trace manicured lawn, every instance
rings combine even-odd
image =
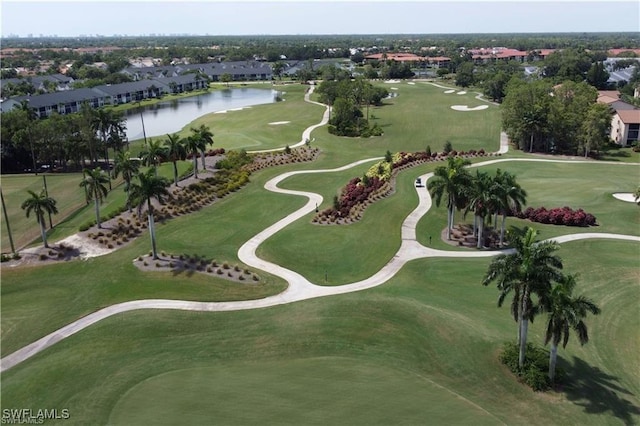
[[[603,315],[589,320],[591,342],[582,348],[572,339],[566,350],[560,350],[561,365],[569,372],[569,383],[559,393],[537,394],[517,383],[495,359],[502,342],[515,337],[516,327],[506,307],[496,308],[497,289],[479,285],[487,259],[451,260],[424,260],[412,262],[387,284],[372,290],[254,311],[222,313],[193,313],[168,311],[132,312],[107,319],[3,374],[3,407],[66,407],[72,412],[71,424],[126,422],[125,415],[158,423],[183,419],[196,421],[206,415],[233,423],[257,422],[287,424],[313,423],[336,415],[355,424],[373,422],[372,413],[382,418],[443,423],[468,423],[470,417],[482,424],[528,424],[533,419],[547,423],[609,424],[632,423],[638,420],[637,344],[620,345],[618,339],[633,336],[639,324],[632,308],[639,302],[636,243],[580,242],[565,245],[561,251],[568,270],[581,271],[580,289],[603,307]],[[541,343],[544,321],[536,321],[530,333],[530,342]],[[611,282],[611,273],[621,278]]]
[[[2,374],[2,408],[69,408],[71,418],[64,424],[167,424],[209,422],[225,424],[472,424],[632,424],[640,421],[640,370],[637,307],[640,303],[637,243],[596,240],[565,243],[560,250],[567,272],[580,272],[578,293],[590,296],[604,310],[600,316],[587,319],[591,341],[582,348],[573,336],[566,350],[559,350],[560,366],[568,370],[568,382],[560,392],[535,393],[518,383],[497,360],[502,342],[516,338],[516,327],[507,307],[496,308],[497,290],[479,285],[490,259],[424,259],[412,261],[385,285],[365,291],[258,310],[235,312],[134,311],[108,318],[82,331]],[[386,135],[368,140],[335,137],[322,128],[313,133],[322,154],[314,163],[283,166],[254,173],[248,186],[212,206],[158,226],[158,250],[197,255],[238,264],[237,249],[252,236],[303,205],[307,199],[267,192],[262,186],[270,179],[289,170],[333,168],[390,151],[440,150],[447,139],[458,149],[498,149],[500,108],[464,113],[449,109],[454,104],[480,105],[473,95],[448,95],[430,85],[397,83],[399,96],[374,111]],[[76,319],[107,305],[133,299],[160,298],[215,301],[253,299],[282,291],[287,283],[261,272],[262,285],[237,284],[211,277],[140,272],[131,264],[132,259],[150,250],[146,232],[140,239],[110,255],[89,260],[25,269],[2,269],[2,352],[3,356]],[[369,277],[391,258],[400,244],[400,224],[417,203],[413,179],[443,163],[429,163],[399,174],[395,194],[370,206],[361,222],[346,226],[312,225],[310,214],[268,239],[258,250],[258,255],[299,272],[316,284],[339,285]],[[575,165],[511,162],[485,168],[510,170],[529,193],[529,205],[581,207],[597,216],[601,226],[586,231],[638,234],[638,206],[613,199],[610,193],[631,191],[638,182],[634,166]],[[319,121],[322,108],[300,103],[304,87],[285,86],[287,101],[226,115],[212,127],[218,147],[250,147],[249,140],[265,135],[262,146],[283,146],[281,139],[297,141],[304,126]],[[343,172],[298,175],[285,180],[280,187],[321,193],[325,209],[347,181],[367,170],[371,162]],[[438,239],[446,220],[443,206],[433,209],[418,225],[418,241],[434,247],[454,249]],[[586,229],[537,225],[545,238]],[[265,131],[265,123],[287,120],[301,118],[280,133]],[[530,342],[541,344],[545,325],[542,317],[530,329]],[[247,132],[237,145],[224,145],[225,136],[243,130]],[[299,109],[286,111],[295,101]]]

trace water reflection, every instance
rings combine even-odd
[[[241,88],[228,88],[221,90],[190,97],[161,102],[150,106],[133,108],[126,113],[127,136],[130,141],[143,138],[142,121],[144,124],[147,138],[157,136],[161,136],[178,131],[195,119],[209,113],[275,102],[277,96],[279,92],[269,89]]]

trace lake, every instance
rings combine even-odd
[[[164,101],[157,104],[129,110],[126,114],[127,138],[131,141],[144,138],[142,122],[144,122],[144,129],[147,138],[161,136],[179,131],[185,126],[197,118],[210,113],[244,108],[256,105],[272,103],[276,101],[276,97],[280,92],[270,89],[242,88],[229,88],[169,101]],[[140,113],[142,109],[142,120]]]

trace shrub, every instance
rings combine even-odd
[[[519,353],[519,344],[509,342],[504,345],[503,351],[500,356],[501,362],[507,366],[519,379],[530,387],[535,391],[543,391],[549,389],[550,383],[548,376],[548,363],[549,353],[544,348],[536,347],[529,343],[527,345],[525,361],[521,370],[518,365]]]

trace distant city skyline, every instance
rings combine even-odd
[[[471,33],[560,33],[583,32],[640,32],[640,2],[636,1],[442,1],[420,0],[393,2],[389,1],[343,1],[339,0],[311,1],[188,1],[182,2],[158,0],[154,1],[59,1],[3,0],[0,4],[2,36],[57,36],[62,37],[127,35],[125,36],[186,34],[193,35],[328,35],[353,34],[448,34]]]

